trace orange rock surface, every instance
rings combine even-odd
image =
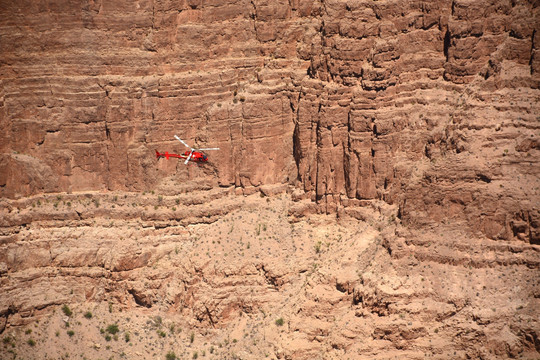
[[[36,345],[52,358],[79,351],[69,340],[59,306],[70,304],[84,323],[83,310],[92,308],[96,315],[81,332],[87,335],[91,357],[105,357],[101,321],[119,321],[127,334],[151,329],[156,338],[138,338],[138,348],[115,347],[134,358],[163,357],[172,348],[184,357],[202,356],[203,344],[206,354],[226,358],[423,358],[427,354],[441,358],[538,357],[539,346],[540,146],[540,8],[535,1],[515,0],[392,1],[336,0],[246,1],[242,0],[40,1],[0,2],[0,326],[7,339],[0,347],[1,356],[11,350],[27,356]],[[195,148],[219,147],[204,165],[155,158],[155,150],[182,153],[187,149],[174,138],[175,133]],[[61,342],[17,343],[15,329],[32,328]],[[155,336],[164,326],[155,316],[187,329],[181,347],[177,336]],[[146,347],[161,341],[159,350]]]

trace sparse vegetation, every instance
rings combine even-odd
[[[166,355],[166,360],[175,360],[177,359],[176,355],[173,351],[169,351]]]
[[[106,330],[108,333],[113,335],[118,333],[119,332],[119,328],[117,324],[116,323],[107,326]]]
[[[163,322],[161,316],[155,316],[150,322],[154,327],[158,328],[162,326]]]
[[[314,247],[316,254],[319,254],[321,251],[322,242],[320,241],[318,241],[314,246]]]
[[[31,339],[28,339],[27,343],[32,347],[34,347],[36,344],[35,340]]]
[[[63,305],[62,309],[63,313],[67,316],[71,316],[72,315],[72,311],[69,307],[68,305]]]
[[[283,318],[278,318],[275,322],[276,325],[279,326],[283,326],[284,322]]]
[[[68,330],[67,333],[69,337],[71,337],[76,333],[72,330]]]
[[[10,346],[15,347],[15,343],[13,338],[11,336],[7,336],[3,338],[4,347],[5,346],[12,345]]]
[[[84,317],[87,319],[91,319],[93,316],[92,312],[88,311],[84,314]]]

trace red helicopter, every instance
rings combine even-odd
[[[176,135],[173,136],[188,148],[191,150],[185,151],[184,154],[177,154],[165,152],[166,153],[159,153],[156,149],[156,157],[159,161],[160,158],[166,158],[167,160],[170,158],[186,159],[184,163],[187,164],[190,160],[199,163],[208,162],[208,157],[201,151],[218,150],[220,148],[216,148],[194,149],[189,146],[181,139]]]

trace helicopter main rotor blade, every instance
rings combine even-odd
[[[219,148],[204,148],[202,149],[195,149],[198,150],[202,151],[215,150],[219,150]]]
[[[194,150],[191,150],[191,151],[188,157],[185,162],[186,166],[192,156]]]
[[[192,148],[188,145],[181,139],[176,135],[174,135],[174,137],[187,147],[193,151],[193,148]]]

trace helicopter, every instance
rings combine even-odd
[[[201,151],[219,150],[219,148],[213,148],[195,149],[186,144],[185,142],[176,135],[173,136],[178,140],[190,150],[184,152],[184,154],[177,154],[165,152],[166,153],[160,153],[155,149],[157,159],[166,158],[167,160],[170,158],[186,159],[184,163],[187,165],[190,160],[199,163],[203,163],[208,161],[208,156]]]

